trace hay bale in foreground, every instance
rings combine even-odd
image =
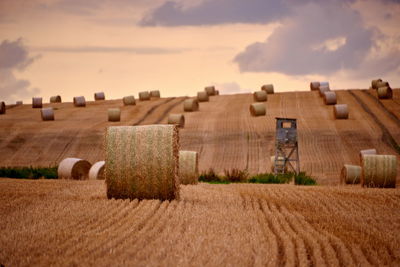
[[[1,101],[0,104],[0,114],[5,114],[6,112],[6,106],[4,101]]]
[[[263,102],[267,101],[268,97],[267,96],[267,92],[263,90],[259,91],[257,91],[253,93],[253,97],[254,101],[259,102]]]
[[[66,179],[83,180],[88,179],[88,175],[91,165],[88,161],[82,159],[76,158],[66,158],[60,162],[58,168],[57,173],[58,171],[58,179]]]
[[[389,86],[384,86],[386,87],[379,87],[377,90],[378,98],[381,99],[392,99],[393,95],[392,90]]]
[[[151,96],[149,92],[147,91],[141,91],[143,92],[139,92],[139,100],[142,101],[147,101],[151,99]]]
[[[327,86],[323,85],[325,86],[320,86],[319,89],[319,95],[322,97],[324,97],[324,93],[330,91],[330,90],[329,86]]]
[[[171,200],[179,198],[179,136],[178,127],[174,125],[148,125],[146,126],[130,126],[108,127],[105,139],[105,150],[106,154],[105,175],[108,198],[136,199],[150,199]]]
[[[358,184],[360,183],[362,168],[359,166],[355,165],[351,165],[345,164],[341,171],[340,179],[340,183],[343,184]]]
[[[33,97],[32,100],[32,108],[42,108],[43,106],[42,102],[42,98],[40,97]]]
[[[98,92],[94,94],[94,97],[95,101],[104,100],[105,100],[105,96],[104,92]]]
[[[150,94],[151,98],[160,98],[161,96],[160,95],[160,91],[158,90],[153,90],[149,92],[151,93]]]
[[[362,186],[371,187],[392,188],[396,187],[397,165],[397,157],[393,155],[363,155],[361,182]]]
[[[266,84],[261,86],[261,90],[265,91],[268,94],[274,94],[274,88],[273,84]]]
[[[41,117],[43,121],[53,121],[54,119],[54,111],[52,107],[47,107],[49,108],[42,108],[41,111]]]
[[[312,82],[310,82],[310,87],[311,91],[315,90],[319,90],[320,82],[316,81]]]
[[[189,112],[198,111],[199,109],[199,104],[197,99],[186,99],[183,103],[184,110],[185,112]]]
[[[85,96],[78,96],[73,98],[73,102],[75,107],[86,107],[86,101],[84,97]]]
[[[359,152],[359,156],[361,165],[362,165],[363,157],[365,155],[376,155],[377,153],[376,149],[372,148],[374,149],[368,149],[362,150]]]
[[[185,118],[183,114],[169,114],[168,119],[168,124],[172,124],[176,125],[181,128],[183,128],[185,124]]]
[[[136,103],[135,98],[132,94],[131,96],[127,96],[123,97],[123,104],[126,105],[135,105]]]
[[[334,105],[334,118],[337,119],[348,119],[349,115],[348,106],[347,104],[338,104]]]
[[[324,103],[327,105],[335,105],[337,102],[336,93],[332,91],[325,91],[323,97],[324,95]]]
[[[179,174],[180,184],[197,184],[199,175],[198,170],[198,153],[194,151],[179,151]]]
[[[55,95],[57,96],[51,96],[50,99],[50,103],[61,103],[62,101],[61,96],[59,95]]]
[[[249,109],[252,116],[261,116],[266,115],[266,108],[265,104],[261,103],[254,103],[252,104],[251,104]]]
[[[216,93],[215,86],[208,86],[206,87],[205,88],[205,93],[206,91],[208,95],[211,96],[215,95]]]
[[[378,78],[380,79],[372,80],[371,84],[371,88],[374,89],[378,89],[377,84],[378,86],[378,83],[382,82],[382,79]]]
[[[92,166],[89,171],[88,178],[89,176],[89,180],[104,180],[105,178],[104,172],[105,166],[105,161],[99,161],[92,165]]]
[[[120,108],[109,108],[108,111],[108,121],[113,122],[119,122],[120,120],[121,115],[121,111]]]
[[[200,102],[207,102],[209,101],[209,97],[207,93],[208,92],[202,91],[200,92],[198,92],[197,95],[197,100]]]

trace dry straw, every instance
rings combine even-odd
[[[209,101],[209,97],[207,93],[208,92],[202,91],[200,92],[198,92],[197,95],[197,100],[200,102],[207,102]]]
[[[377,153],[376,149],[364,149],[366,150],[362,150],[359,152],[359,156],[361,165],[362,165],[363,157],[365,155],[376,155]]]
[[[215,87],[213,86],[209,86],[205,87],[205,93],[206,91],[208,95],[211,96],[215,95],[216,93]]]
[[[139,92],[139,100],[141,101],[145,101],[150,100],[151,96],[149,92],[147,91],[142,91],[144,92]]]
[[[264,102],[267,101],[267,92],[263,90],[259,91],[257,91],[253,93],[253,97],[254,101],[260,102]]]
[[[194,99],[186,99],[183,103],[184,111],[187,112],[198,111],[199,109],[199,105],[198,100],[193,98]]]
[[[84,96],[78,96],[73,98],[73,102],[75,107],[84,107],[86,106],[86,102]]]
[[[364,155],[362,165],[362,173],[361,182],[362,186],[371,187],[375,187],[392,188],[396,187],[397,165],[397,157],[393,155]]]
[[[270,158],[271,162],[271,172],[274,173],[275,171],[275,156],[271,156]],[[284,159],[283,157],[279,157],[279,160],[283,161]],[[287,167],[285,164],[285,169],[284,167],[285,172],[287,171]]]
[[[105,96],[104,92],[98,92],[94,94],[94,97],[95,101],[101,100],[105,100]]]
[[[88,175],[91,165],[88,161],[82,159],[76,158],[65,158],[65,159],[61,161],[58,167],[58,178],[61,179],[68,179],[83,180],[88,179]]]
[[[198,182],[198,175],[199,177],[198,168],[198,153],[194,151],[179,151],[179,175],[180,183],[185,185],[188,184],[197,184]]]
[[[261,103],[254,103],[250,105],[250,112],[252,116],[261,116],[266,115],[266,108],[265,104]]]
[[[265,91],[268,94],[274,94],[274,88],[273,84],[264,84],[266,85],[262,85],[261,90]]]
[[[123,104],[126,105],[135,105],[136,103],[135,98],[132,94],[131,96],[127,96],[123,97]]]
[[[372,80],[371,84],[371,88],[374,89],[378,89],[378,83],[382,82],[382,79],[378,78],[380,79]]]
[[[341,171],[340,179],[340,183],[343,184],[359,184],[360,182],[361,176],[361,172],[362,170],[360,166],[355,165],[351,165],[345,164]]]
[[[384,86],[386,87],[379,87],[377,91],[378,97],[380,99],[391,99],[393,96],[392,89],[388,86]]]
[[[334,118],[337,119],[348,119],[349,115],[348,106],[347,104],[338,104],[334,105]]]
[[[330,90],[329,86],[324,86],[326,85],[322,86],[322,84],[319,88],[319,94],[322,98],[324,95],[324,93],[330,91]]]
[[[40,97],[33,97],[32,100],[32,108],[42,108],[43,106],[42,102],[42,98]]]
[[[119,122],[120,120],[121,115],[121,111],[120,108],[109,108],[108,111],[108,121],[113,122]]]
[[[183,114],[169,114],[168,120],[168,124],[171,124],[176,125],[181,128],[183,128],[185,124],[185,118]]]
[[[0,104],[0,114],[5,114],[6,112],[6,106],[4,101],[1,101]]]
[[[324,103],[327,105],[335,105],[337,102],[336,93],[331,91],[328,91],[324,92]]]
[[[99,161],[92,165],[89,171],[89,180],[103,180],[105,179],[104,172],[105,165],[105,161]]]
[[[171,200],[179,198],[179,178],[178,174],[179,166],[179,136],[178,127],[171,125],[148,125],[146,126],[128,126],[108,127],[105,139],[105,150],[106,154],[105,175],[108,198],[149,199]]]
[[[310,88],[312,91],[315,90],[319,90],[320,83],[316,81],[310,83]]]
[[[50,103],[61,103],[62,101],[61,96],[59,95],[55,95],[57,96],[51,96],[50,99]]]
[[[158,90],[153,90],[151,91],[150,92],[150,96],[153,98],[160,98],[160,91]]]
[[[41,117],[43,121],[53,121],[55,119],[54,116],[54,111],[52,107],[47,107],[49,108],[42,108],[41,111]]]

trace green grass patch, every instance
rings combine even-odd
[[[0,167],[0,177],[14,178],[35,179],[43,178],[50,179],[57,179],[58,177],[57,171],[57,167],[46,167],[48,168],[40,167]]]

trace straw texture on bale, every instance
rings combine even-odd
[[[181,128],[183,128],[185,124],[185,118],[183,114],[169,114],[168,120],[168,124],[172,124],[176,125]]]
[[[139,100],[141,101],[145,101],[150,100],[151,96],[149,92],[147,91],[142,91],[144,92],[139,92]]]
[[[74,106],[77,107],[85,107],[86,105],[86,101],[84,97],[85,96],[77,96],[79,97],[74,97],[73,100]]]
[[[349,115],[348,106],[347,104],[338,104],[334,105],[334,118],[337,119],[348,119]]]
[[[136,103],[135,98],[132,94],[131,96],[127,96],[123,97],[123,104],[126,105],[135,105]]]
[[[59,95],[55,96],[51,96],[50,99],[50,103],[61,103],[62,101],[61,96]]]
[[[393,155],[364,155],[362,163],[362,171],[361,182],[362,186],[371,187],[375,187],[392,188],[396,187],[397,165],[397,157]]]
[[[150,91],[150,95],[153,99],[153,97],[156,98],[160,98],[160,91],[158,90],[152,90],[154,91]]]
[[[320,83],[315,81],[313,82],[311,82],[310,85],[310,89],[313,90],[319,90]]]
[[[108,198],[136,199],[150,199],[171,200],[179,198],[179,136],[178,127],[174,125],[148,125],[146,126],[130,126],[108,127],[105,139],[105,155],[106,153],[105,175]]]
[[[384,86],[386,87],[379,87],[377,90],[378,98],[381,99],[391,99],[393,96],[392,89],[388,86]]]
[[[254,101],[260,102],[264,102],[267,101],[267,92],[263,90],[259,91],[257,91],[253,93],[253,97]]]
[[[197,111],[199,110],[199,104],[197,100],[197,99],[192,98],[194,99],[187,99],[183,102],[184,110],[184,111],[188,112]]]
[[[389,83],[386,81],[378,81],[376,84],[377,89],[381,87],[390,87]]]
[[[343,184],[359,184],[360,182],[361,176],[361,172],[362,170],[360,166],[355,165],[351,165],[345,164],[341,171],[340,179],[340,183]]]
[[[121,121],[120,120],[121,114],[121,110],[118,108],[109,108],[108,111],[108,121],[115,122]]]
[[[199,177],[198,168],[198,153],[194,151],[179,151],[179,174],[180,184],[197,184],[198,182],[198,175]]]
[[[197,93],[197,98],[199,102],[207,102],[209,101],[209,97],[207,93],[208,92],[202,91]]]
[[[5,114],[6,112],[6,106],[4,101],[1,101],[0,104],[0,114]]]
[[[271,162],[271,172],[274,173],[275,171],[275,156],[271,156],[270,158]],[[285,172],[287,171],[287,167],[285,164]],[[284,159],[283,157],[279,157],[279,159],[283,160]]]
[[[266,108],[265,104],[261,103],[254,103],[250,105],[250,112],[252,116],[261,116],[266,115]]]
[[[16,105],[23,105],[23,101],[16,101]]]
[[[51,121],[55,119],[54,116],[54,111],[52,107],[47,107],[49,108],[42,108],[41,111],[41,117],[43,121]]]
[[[330,88],[327,86],[322,86],[322,84],[319,88],[319,94],[322,98],[324,95],[324,93],[330,91]]]
[[[105,165],[105,161],[99,161],[92,165],[89,171],[89,180],[103,180],[105,179],[104,172]]]
[[[335,105],[337,102],[336,93],[331,91],[328,91],[324,92],[324,103],[327,105]]]
[[[366,155],[376,155],[377,153],[376,149],[364,149],[366,150],[361,150],[359,153],[360,161],[362,166],[362,164],[363,156]]]
[[[60,162],[58,168],[58,178],[61,179],[66,179],[83,180],[88,179],[88,175],[91,165],[88,161],[82,159],[76,158],[66,158]]]
[[[266,91],[267,94],[274,94],[274,88],[273,84],[266,84],[262,86],[261,89],[261,90]]]
[[[208,86],[206,87],[205,88],[205,93],[206,91],[208,95],[211,96],[215,95],[216,94],[215,90],[216,91],[214,86]]]
[[[94,97],[95,101],[101,100],[105,100],[105,96],[104,92],[98,92],[94,94]]]
[[[378,89],[378,83],[382,82],[382,79],[375,79],[377,80],[372,80],[371,84],[371,88],[374,89]]]
[[[41,108],[43,107],[42,102],[42,98],[40,97],[33,97],[32,100],[32,108]]]

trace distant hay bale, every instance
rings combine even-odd
[[[250,105],[250,112],[252,116],[261,116],[266,115],[266,108],[265,104],[261,103],[254,103]]]
[[[376,149],[364,149],[366,150],[362,150],[359,152],[359,156],[361,165],[362,165],[363,157],[365,155],[376,155],[377,153]]]
[[[382,82],[382,79],[378,78],[380,79],[372,80],[371,84],[371,88],[374,89],[378,89],[378,83]]]
[[[341,171],[340,179],[340,183],[343,184],[358,184],[360,183],[362,168],[359,166],[355,165],[351,165],[345,164]]]
[[[82,159],[76,158],[66,158],[60,162],[57,170],[59,179],[66,179],[83,180],[88,179],[88,175],[91,165],[88,161]]]
[[[89,171],[88,177],[89,175],[89,180],[104,180],[105,178],[104,172],[105,166],[105,161],[101,161],[94,163],[91,167]]]
[[[390,87],[389,83],[386,81],[378,81],[376,84],[377,89],[381,87]]]
[[[149,92],[147,91],[141,91],[143,92],[139,92],[139,100],[142,101],[146,101],[150,100],[151,96]]]
[[[16,105],[23,105],[23,101],[16,101]]]
[[[185,112],[189,112],[198,111],[199,109],[199,104],[197,100],[198,99],[191,98],[193,99],[186,99],[183,104],[184,110]]]
[[[126,105],[134,105],[136,104],[135,97],[132,95],[128,96],[123,97],[123,104]]]
[[[319,90],[320,82],[315,81],[310,83],[310,88],[312,91],[315,90]]]
[[[61,97],[60,95],[55,95],[57,96],[51,96],[50,99],[50,103],[60,103],[62,102]]]
[[[121,111],[120,108],[109,108],[108,111],[108,121],[113,122],[119,122],[120,120],[121,115]]]
[[[176,125],[181,128],[184,128],[185,122],[185,118],[183,114],[169,114],[168,120],[168,124],[172,124]]]
[[[94,94],[94,97],[95,101],[104,100],[105,100],[105,96],[104,92],[98,92]]]
[[[271,173],[274,173],[275,171],[275,156],[271,156],[270,158],[271,162]],[[287,165],[285,165],[285,173],[287,170]],[[283,160],[284,159],[283,157],[279,157],[279,159]]]
[[[53,121],[54,119],[54,111],[52,107],[47,107],[49,108],[42,108],[41,111],[41,117],[43,121]]]
[[[396,187],[397,165],[397,157],[393,155],[363,155],[361,182],[362,186],[371,187],[392,188]]]
[[[179,151],[179,175],[180,183],[185,185],[188,184],[197,184],[198,182],[198,175],[199,177],[198,168],[198,153],[194,151]]]
[[[6,112],[6,106],[4,101],[1,101],[0,104],[0,114],[5,114]]]
[[[106,132],[105,143],[106,164],[105,165],[105,176],[108,198],[136,199],[150,199],[171,200],[179,198],[179,136],[178,127],[174,125],[149,125],[145,126],[128,126],[108,127]]]
[[[266,85],[262,85],[261,90],[265,91],[268,94],[274,94],[274,88],[273,84],[264,84]]]
[[[324,101],[326,105],[335,105],[337,102],[336,93],[332,91],[325,91],[324,94]]]
[[[197,100],[200,102],[207,102],[209,101],[209,97],[207,93],[208,92],[202,91],[200,92],[198,92],[197,95]]]
[[[259,102],[263,102],[267,101],[268,97],[267,99],[268,95],[267,97],[267,92],[263,90],[259,91],[257,91],[253,93],[253,97],[254,101]]]
[[[329,82],[325,81],[323,82],[319,82],[320,86],[319,84],[319,87],[325,86],[329,88],[330,91],[330,87]]]
[[[32,100],[32,108],[42,108],[43,106],[42,102],[42,98],[40,97],[33,97]]]
[[[381,99],[391,99],[393,96],[392,89],[388,86],[384,86],[386,87],[379,87],[377,90],[378,98]]]
[[[324,95],[324,93],[330,91],[330,90],[329,86],[324,86],[326,85],[322,86],[322,84],[319,88],[319,94],[322,98]]]
[[[86,101],[84,97],[85,96],[78,96],[73,98],[73,102],[75,107],[86,107]]]
[[[334,105],[334,118],[337,119],[348,119],[349,115],[348,106],[347,104],[338,104]]]
[[[208,95],[211,96],[215,95],[216,93],[215,86],[208,86],[206,87],[205,88],[205,93],[206,91]]]
[[[160,91],[158,90],[153,90],[151,91],[150,92],[150,96],[153,98],[160,98]]]
[[[220,94],[219,90],[215,90],[215,95],[219,95]]]

